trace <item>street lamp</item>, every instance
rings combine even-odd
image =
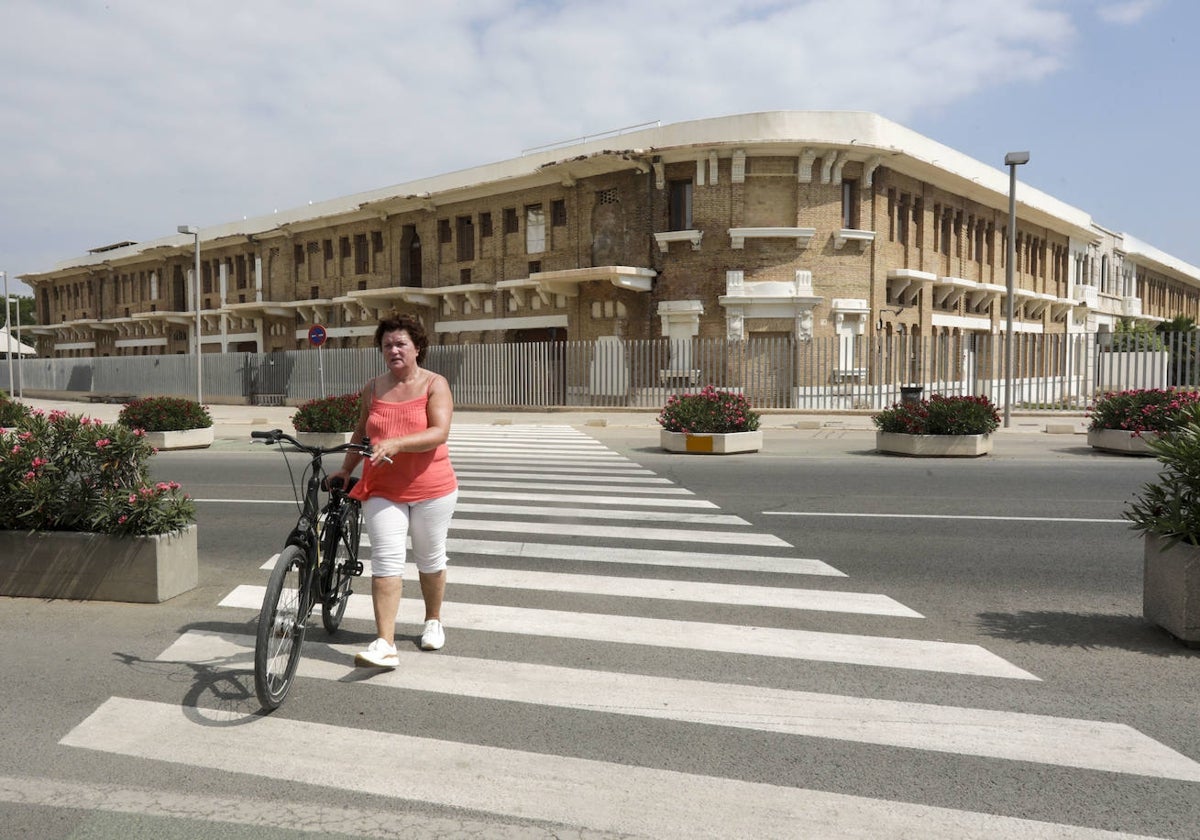
[[[4,293],[6,306],[5,317],[5,334],[6,344],[5,349],[7,357],[8,367],[8,376],[10,392],[15,390],[13,374],[13,360],[12,362],[13,341],[11,331],[10,303],[7,272],[0,270],[0,275],[4,276]]]
[[[196,384],[196,398],[198,403],[202,404],[202,372],[201,357],[202,353],[201,342],[201,298],[200,275],[200,245],[199,228],[195,226],[181,225],[176,228],[180,234],[189,234],[194,236],[194,289],[195,323]]]
[[[1006,264],[1006,339],[1004,368],[1005,378],[1005,403],[1003,423],[1005,428],[1010,426],[1012,397],[1013,355],[1014,281],[1014,266],[1016,255],[1016,204],[1015,200],[1016,178],[1016,167],[1028,163],[1030,158],[1028,151],[1006,153],[1005,164],[1010,168],[1009,195],[1009,216]]]

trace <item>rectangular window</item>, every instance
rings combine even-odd
[[[551,205],[551,223],[553,227],[565,226],[567,223],[567,214],[565,200],[554,200]]]
[[[907,245],[909,241],[909,230],[911,215],[910,196],[906,194],[902,194],[898,208],[897,226],[897,238],[902,244]]]
[[[669,182],[669,230],[692,230],[693,220],[692,209],[693,185],[692,180],[678,180]]]
[[[460,269],[460,284],[469,284],[471,281],[472,273],[470,268]]]
[[[526,226],[526,253],[542,253],[545,249],[545,214],[541,204],[525,206]]]
[[[236,287],[239,289],[245,289],[247,285],[247,261],[245,255],[238,255],[235,259],[235,265]]]
[[[366,234],[356,234],[354,237],[354,268],[355,274],[364,274],[369,273],[369,260],[370,256],[368,251]]]
[[[310,287],[310,299],[313,300],[319,299],[319,287],[314,285]]]
[[[506,234],[515,234],[519,232],[519,221],[517,212],[515,208],[505,208],[503,211],[503,232]]]
[[[351,255],[351,247],[349,237],[344,236],[339,238],[339,247],[341,259],[348,259]]]
[[[384,249],[383,240],[383,235],[381,231],[374,231],[372,234],[372,252],[377,254],[382,253]]]
[[[437,228],[438,232],[438,240],[439,244],[449,244],[452,240],[452,231],[449,219],[439,219]]]
[[[456,218],[457,250],[457,261],[474,261],[474,228],[472,216],[461,216]]]
[[[323,242],[324,259],[327,261],[332,260],[334,256],[333,244],[331,239],[325,239]]]
[[[537,260],[528,262],[528,274],[531,276],[542,271],[542,264],[540,260]]]
[[[491,212],[485,212],[480,214],[479,220],[480,224],[480,235],[482,239],[493,236]]]
[[[842,182],[842,225],[844,229],[859,229],[859,200],[860,192],[857,180],[847,179]]]
[[[294,247],[294,261],[297,266],[304,264],[305,260],[305,249],[303,244],[297,243]]]

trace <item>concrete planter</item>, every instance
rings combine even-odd
[[[204,448],[211,446],[214,440],[214,427],[209,428],[173,431],[155,432],[145,432],[146,440],[158,450],[174,450]]]
[[[689,434],[660,430],[660,446],[668,452],[699,454],[730,454],[746,452],[756,452],[762,449],[762,431],[726,433],[705,433]]]
[[[349,442],[354,432],[338,432],[332,433],[310,432],[297,432],[294,437],[304,445],[322,448],[331,448]]]
[[[1143,613],[1146,620],[1161,627],[1190,648],[1200,648],[1200,547],[1180,542],[1164,550],[1167,541],[1148,533],[1144,538],[1144,568]]]
[[[976,457],[988,454],[992,451],[992,438],[991,434],[969,435],[917,435],[898,433],[876,432],[876,449],[881,452],[916,457]]]
[[[1087,439],[1091,447],[1107,452],[1127,455],[1142,456],[1154,456],[1146,442],[1157,438],[1156,433],[1146,433],[1138,435],[1131,431],[1111,429],[1088,430]]]
[[[196,587],[198,579],[197,528],[194,524],[181,531],[157,536],[121,536],[76,532],[48,532],[0,531],[0,595],[57,599],[159,603]]]

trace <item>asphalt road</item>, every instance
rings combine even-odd
[[[605,562],[494,555],[468,562],[516,576],[529,572],[612,576],[629,591],[601,593],[456,583],[452,567],[448,597],[463,606],[609,615],[615,624],[628,615],[656,620],[978,647],[1033,677],[1015,679],[948,673],[930,667],[857,667],[817,657],[731,655],[699,646],[604,643],[567,635],[458,629],[448,608],[449,654],[517,665],[525,663],[846,698],[846,725],[854,725],[857,699],[1000,712],[1129,727],[1190,762],[1200,761],[1200,731],[1195,716],[1200,657],[1140,620],[1140,541],[1119,518],[1125,502],[1156,470],[1153,460],[1098,455],[1075,436],[1010,436],[1001,452],[983,459],[931,461],[873,454],[869,432],[769,433],[766,453],[720,457],[667,456],[642,430],[586,429],[607,447],[749,524],[749,531],[789,542],[792,556],[828,564],[846,577],[770,573],[748,569]],[[328,741],[295,745],[295,760],[329,772],[299,785],[271,767],[233,772],[195,766],[181,742],[177,761],[62,745],[61,740],[113,696],[178,708],[238,746],[253,726],[216,727],[213,709],[241,723],[257,721],[249,673],[161,654],[186,632],[247,633],[254,616],[217,606],[236,585],[265,583],[261,564],[276,551],[294,516],[287,470],[277,453],[229,444],[205,452],[161,453],[154,464],[159,476],[180,481],[199,501],[201,580],[199,588],[159,606],[0,600],[0,625],[8,642],[0,711],[7,747],[0,756],[0,837],[285,837],[269,803],[328,809],[298,821],[332,836],[605,836],[612,828],[578,829],[435,801],[371,796],[351,769],[368,758],[351,736],[344,755]],[[397,692],[344,679],[300,681],[286,705],[268,719],[538,753],[551,762],[579,759],[620,767],[851,797],[845,802],[919,807],[930,821],[939,809],[1054,824],[1048,834],[983,829],[979,836],[1075,836],[1061,826],[1188,840],[1200,839],[1200,780],[1001,758],[976,751],[875,743],[848,736],[804,737],[739,726],[653,719],[615,707],[608,714],[421,691]],[[647,598],[638,582],[660,581],[886,595],[919,617]],[[87,804],[111,783],[122,791],[161,792],[168,817],[151,807]],[[653,544],[682,551],[755,553],[681,538]],[[364,645],[370,638],[368,622],[349,619],[339,641]],[[406,755],[395,755],[395,774],[416,780],[425,772]],[[409,586],[401,621],[419,619],[415,586]],[[1084,725],[1077,741],[1082,756],[1102,737]],[[862,836],[894,836],[866,816]],[[736,836],[737,812],[710,836]],[[501,523],[507,515],[482,512],[458,516]],[[37,794],[53,784],[66,784],[61,798]],[[835,836],[799,825],[792,836]],[[565,522],[584,530],[583,515]],[[244,815],[258,808],[259,825]]]

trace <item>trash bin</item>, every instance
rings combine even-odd
[[[915,404],[921,402],[923,395],[923,386],[901,386],[900,391],[902,404]]]

